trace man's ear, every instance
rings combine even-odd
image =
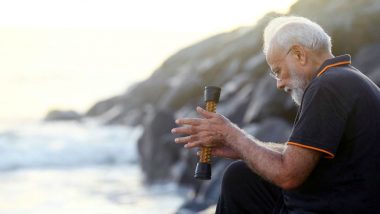
[[[305,48],[299,45],[294,45],[293,47],[292,45],[291,52],[292,54],[298,62],[302,65],[306,65],[307,61],[306,52]]]

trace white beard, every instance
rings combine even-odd
[[[285,92],[289,92],[290,91],[293,101],[299,106],[300,106],[302,101],[303,95],[305,91],[307,84],[308,86],[308,81],[303,79],[293,71],[290,71],[291,79],[291,88],[287,87],[284,88]]]
[[[304,90],[300,88],[296,88],[291,91],[291,96],[294,102],[299,106],[301,105],[302,99],[304,92]]]

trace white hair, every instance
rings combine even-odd
[[[293,16],[286,16],[282,17],[275,18],[269,22],[264,31],[264,40],[263,51],[266,56],[273,47],[273,43],[277,45],[286,51],[290,49],[294,45],[300,45],[304,47],[308,48],[314,51],[325,51],[331,53],[331,39],[329,35],[323,30],[321,26],[314,22],[306,18]]]

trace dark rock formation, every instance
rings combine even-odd
[[[353,60],[353,64],[360,70],[364,73],[378,85],[380,85],[380,43],[375,43],[364,46],[359,52]]]
[[[278,117],[269,117],[259,123],[254,123],[250,125],[244,127],[244,130],[258,139],[265,142],[285,142],[288,140],[288,136],[290,136],[292,130],[292,126],[285,120]]]
[[[180,150],[182,146],[173,143],[175,139],[169,130],[175,126],[173,115],[169,112],[162,111],[158,111],[152,107],[151,108],[145,108],[146,116],[143,124],[145,128],[144,132],[138,142],[138,150],[142,169],[146,174],[146,180],[149,184],[154,181],[164,181],[170,179],[172,176],[170,172],[173,165],[180,159]]]
[[[53,110],[49,112],[48,113],[44,119],[46,121],[59,121],[66,120],[64,121],[71,120],[78,121],[82,119],[82,115],[77,112],[70,110],[66,111],[58,110]]]
[[[203,105],[202,100],[203,87],[207,85],[222,86],[221,102],[218,106],[218,112],[226,116],[248,132],[260,139],[266,141],[282,142],[286,141],[291,131],[291,127],[297,108],[288,96],[275,88],[275,81],[267,76],[268,67],[261,52],[262,44],[262,32],[268,21],[279,14],[269,13],[254,26],[237,29],[233,31],[217,35],[181,50],[169,58],[145,81],[131,87],[126,93],[98,103],[87,112],[87,116],[102,118],[105,123],[116,123],[130,125],[143,125],[145,129],[142,137],[138,142],[141,166],[148,182],[171,180],[181,184],[193,187],[196,193],[195,197],[183,206],[181,210],[202,209],[216,202],[220,180],[224,169],[229,162],[224,160],[215,160],[213,166],[213,180],[209,182],[199,182],[192,178],[197,158],[194,150],[188,151],[173,143],[173,137],[169,131],[175,126],[174,119],[179,117],[190,116],[197,116],[194,109],[198,105]],[[290,10],[289,14],[305,16],[321,24],[331,36],[333,41],[333,51],[335,55],[350,53],[353,57],[353,64],[372,79],[376,84],[380,85],[380,27],[380,2],[376,0],[350,1],[346,0],[299,0]]]
[[[211,180],[207,181],[203,181],[202,185],[201,185],[197,195],[183,204],[178,211],[179,214],[184,213],[192,213],[201,211],[207,208],[211,205],[215,204],[218,199],[220,192],[220,186],[222,182],[222,176],[226,167],[233,161],[231,160],[221,160],[213,165],[212,171],[213,175]]]

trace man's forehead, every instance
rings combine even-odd
[[[276,67],[278,63],[277,63],[280,59],[280,51],[278,50],[275,50],[268,52],[266,56],[266,60],[268,64],[272,70]]]

